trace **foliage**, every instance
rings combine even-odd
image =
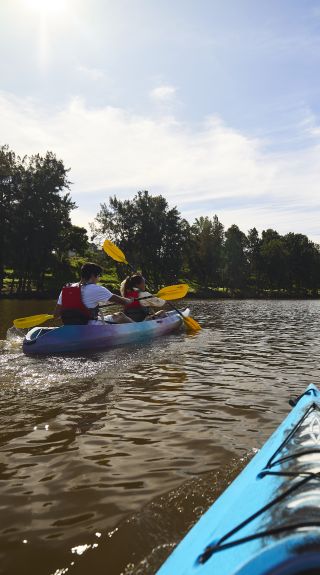
[[[109,204],[101,204],[93,229],[96,236],[108,237],[118,245],[125,253],[127,258],[132,264],[135,269],[141,270],[142,274],[148,279],[148,285],[157,290],[161,284],[174,283],[178,280],[182,269],[184,254],[184,250],[188,236],[188,223],[182,219],[176,208],[170,208],[165,198],[161,196],[152,196],[146,191],[139,191],[137,195],[131,200],[120,201],[116,197],[110,198]],[[119,279],[128,271],[118,266]]]
[[[13,228],[14,224],[13,214],[16,201],[15,194],[20,178],[20,172],[21,160],[15,156],[14,152],[10,150],[8,146],[4,146],[0,148],[0,290],[2,289],[5,276],[5,267],[8,257],[12,252],[12,247],[10,241],[11,232]]]
[[[259,289],[261,286],[262,260],[261,251],[261,245],[262,241],[256,228],[253,228],[248,231],[247,238],[246,253],[248,264],[248,285],[255,286]]]
[[[84,261],[94,261],[101,265],[104,273],[102,281],[112,289],[117,289],[119,282],[128,272],[127,266],[109,260],[101,249],[102,241],[107,237],[115,242],[124,252],[136,270],[141,270],[151,288],[157,290],[160,286],[186,281],[191,285],[194,292],[213,290],[220,295],[228,291],[233,295],[258,296],[282,294],[296,296],[317,295],[320,287],[320,248],[303,234],[289,233],[281,235],[274,229],[263,230],[260,236],[255,226],[246,234],[235,225],[231,225],[226,231],[216,215],[212,218],[200,216],[190,225],[181,216],[176,207],[170,207],[163,195],[153,196],[147,191],[139,191],[132,200],[121,200],[114,196],[102,204],[94,222],[91,226],[92,237],[89,243],[86,229],[71,224],[70,214],[76,207],[70,196],[70,181],[64,164],[51,152],[20,158],[6,145],[0,148],[0,291],[14,293],[58,291],[64,283],[78,279]]]
[[[245,252],[247,244],[247,239],[244,233],[236,225],[232,225],[225,233],[226,241],[225,239],[224,254],[225,263],[224,270],[224,285],[233,291],[237,289],[245,287],[248,273],[248,263]]]
[[[197,278],[198,283],[206,288],[210,286],[218,286],[219,284],[222,262],[223,253],[224,231],[223,225],[219,221],[216,214],[213,219],[206,217],[201,217],[195,221],[190,230],[189,269],[190,275]]]
[[[53,271],[57,280],[59,276],[66,277],[71,270],[68,258],[71,249],[83,254],[88,246],[86,229],[71,225],[70,212],[76,207],[69,194],[68,171],[52,152],[47,152],[45,156],[36,155],[20,159],[6,145],[0,149],[0,184],[1,188],[0,201],[0,278],[3,278],[5,266],[12,268],[11,279],[11,291],[24,292],[33,289],[40,292],[46,288],[45,283],[48,272]]]
[[[162,196],[152,197],[147,191],[138,193],[132,200],[119,201],[116,197],[110,198],[109,204],[102,204],[92,229],[96,237],[102,238],[109,237],[124,251],[129,261],[147,277],[152,286],[156,287],[182,279],[188,281],[194,291],[213,289],[221,294],[225,288],[232,294],[253,295],[283,294],[296,295],[317,294],[320,286],[320,248],[303,235],[290,233],[282,237],[276,230],[270,229],[263,230],[261,236],[256,228],[250,229],[247,235],[235,225],[230,226],[226,231],[216,215],[212,219],[208,217],[198,217],[190,227],[181,217],[176,208],[170,210],[166,201]],[[121,280],[128,271],[122,264],[117,268],[118,276]]]

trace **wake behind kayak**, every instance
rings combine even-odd
[[[292,575],[315,575],[320,574],[320,391],[311,384],[299,399],[292,411],[248,465],[191,530],[158,571],[158,575]]]

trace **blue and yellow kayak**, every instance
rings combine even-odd
[[[82,325],[67,325],[49,328],[35,327],[28,332],[23,342],[23,351],[28,355],[68,353],[74,353],[101,350],[120,345],[135,343],[168,334],[178,329],[183,323],[183,319],[180,314],[174,311],[169,311],[165,317],[148,321],[118,324],[106,323]],[[184,316],[188,317],[189,311],[188,309],[181,312]]]
[[[320,392],[313,384],[297,399],[290,402],[294,407],[289,415],[235,480],[202,517],[181,542],[158,571],[158,575],[320,575]]]

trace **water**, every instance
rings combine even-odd
[[[192,314],[205,328],[195,335],[182,332],[157,340],[87,356],[70,357],[28,358],[21,353],[21,339],[3,340],[13,318],[52,310],[52,302],[22,302],[1,300],[0,321],[3,339],[0,343],[0,571],[5,574],[60,575],[65,573],[79,575],[104,572],[110,575],[151,575],[185,532],[247,462],[289,411],[288,398],[301,393],[307,384],[319,382],[319,335],[320,301],[197,301],[191,303]]]

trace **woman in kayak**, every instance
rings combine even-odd
[[[97,264],[88,262],[83,265],[81,269],[81,279],[79,283],[69,284],[64,287],[60,293],[54,313],[55,318],[61,318],[63,323],[76,325],[98,323],[104,320],[102,317],[99,321],[99,304],[112,302],[124,305],[130,305],[131,299],[113,294],[106,288],[97,284],[102,273],[102,268]],[[122,312],[113,314],[107,318],[113,323],[127,323],[133,321]]]
[[[156,297],[151,296],[149,292],[145,291],[145,280],[141,274],[136,274],[127,277],[122,283],[120,288],[120,292],[123,297],[131,298],[130,303],[125,305],[124,311],[126,316],[137,322],[162,317],[166,315],[164,310],[160,310],[154,314],[150,315],[150,307],[163,307],[166,301]]]

